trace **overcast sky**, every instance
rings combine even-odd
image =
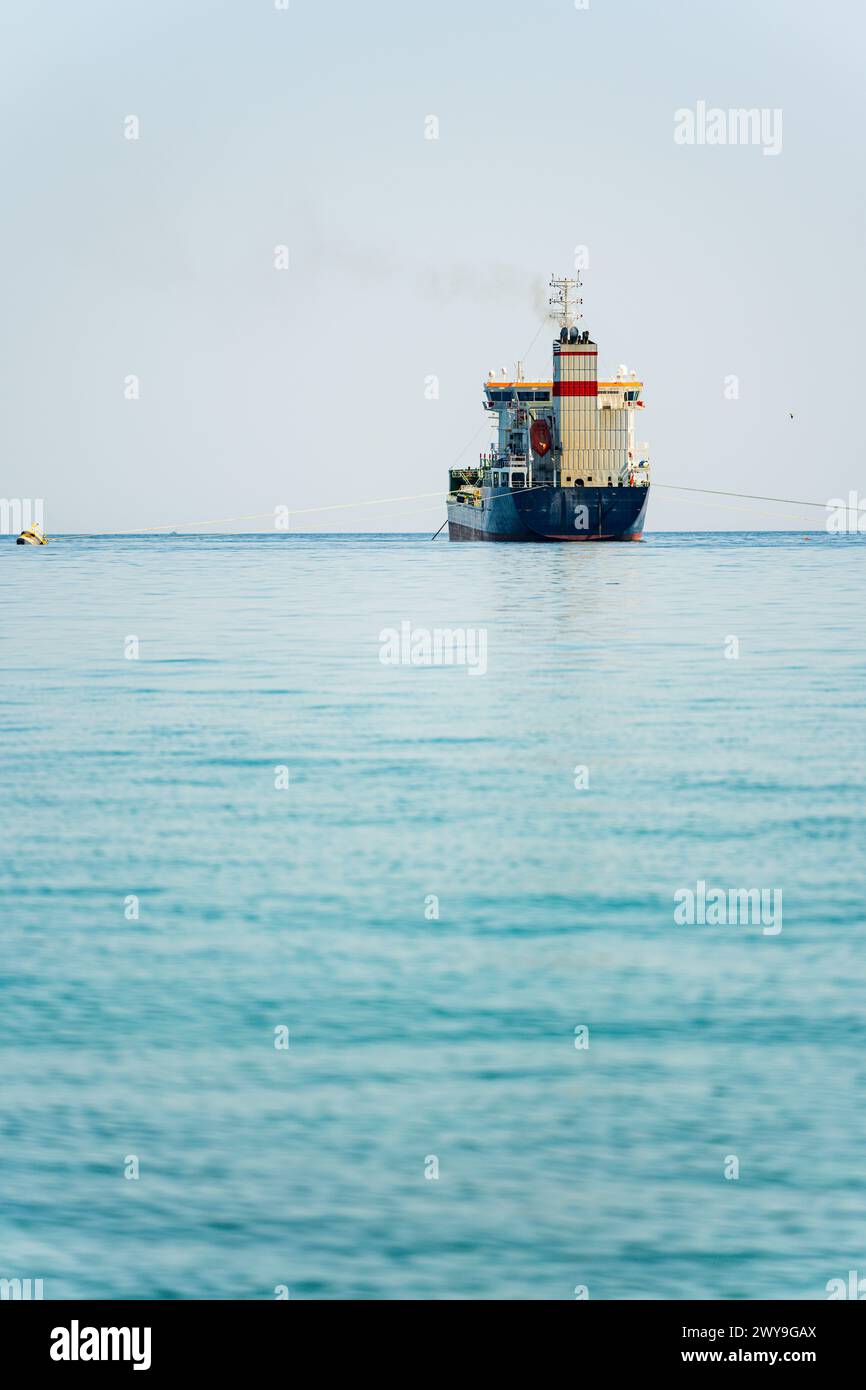
[[[588,247],[584,321],[599,344],[602,375],[625,363],[647,383],[637,437],[650,441],[654,481],[819,500],[866,489],[859,393],[864,313],[864,9],[855,3],[756,0],[588,0],[441,0],[437,3],[249,0],[85,0],[76,5],[3,0],[0,27],[2,323],[2,496],[44,498],[50,532],[125,530],[265,513],[222,530],[267,529],[275,506],[297,508],[296,530],[434,530],[445,515],[439,500],[303,514],[303,508],[444,491],[451,463],[472,458],[488,441],[479,387],[489,368],[511,367],[535,337],[527,373],[549,376],[551,327],[536,336],[549,273],[572,274],[576,246]],[[707,107],[781,110],[781,152],[755,145],[676,144],[675,111]],[[772,527],[771,507],[733,511],[657,487],[651,502],[649,530]],[[778,508],[783,529],[798,529],[797,508]],[[274,267],[277,246],[288,246],[288,270]]]

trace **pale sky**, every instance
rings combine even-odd
[[[646,384],[637,438],[649,440],[654,481],[823,501],[866,486],[857,398],[864,310],[864,10],[855,3],[733,0],[722,6],[688,0],[591,0],[585,11],[567,0],[443,0],[433,5],[263,0],[86,0],[74,5],[3,0],[0,22],[2,325],[2,496],[44,498],[49,532],[127,530],[219,518],[445,491],[449,464],[470,460],[489,442],[479,388],[489,368],[511,367],[537,333],[549,273],[572,274],[576,246],[588,247],[584,324],[598,342],[603,376],[625,362]],[[782,152],[766,156],[759,145],[676,145],[674,113],[703,101],[710,107],[782,110]],[[647,529],[803,528],[796,508],[729,510],[655,488]],[[436,530],[445,503],[426,501],[296,516],[295,530]],[[526,364],[528,374],[548,375],[552,327],[542,329]],[[267,516],[220,530],[272,529]],[[274,247],[289,247],[289,269],[274,268]],[[139,377],[140,400],[124,399],[128,376]],[[427,376],[439,377],[439,399],[425,399]],[[126,117],[140,121],[140,139],[125,139]],[[424,139],[429,115],[439,120],[439,140]]]

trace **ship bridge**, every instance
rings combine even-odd
[[[552,399],[553,380],[542,381],[508,380],[489,378],[484,382],[485,408],[497,410],[518,404],[532,405],[549,403]],[[597,384],[598,408],[621,408],[631,406],[642,406],[641,394],[644,383],[631,376],[620,376],[608,381],[599,380]]]
[[[542,404],[550,402],[552,398],[552,381],[531,382],[522,380],[510,381],[488,379],[485,383],[485,407],[495,409],[500,409],[505,406],[520,404]]]

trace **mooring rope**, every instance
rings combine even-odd
[[[438,491],[309,507],[287,509],[288,518],[326,512],[448,497],[448,492]],[[827,502],[762,495],[655,482],[651,482],[649,487],[682,492],[811,507],[827,511]],[[126,532],[130,535],[149,534],[166,531],[182,531],[192,528],[234,524],[253,520],[274,519],[275,508],[267,512],[241,515],[216,519],[168,524]],[[760,511],[760,515],[772,517],[810,520],[793,514]],[[725,509],[755,514],[757,509],[733,507],[717,504]],[[469,439],[458,458],[473,441]],[[512,492],[532,490],[524,488],[508,490]],[[712,506],[711,502],[700,505]],[[508,495],[500,491],[499,496]]]

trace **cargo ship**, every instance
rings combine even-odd
[[[643,407],[643,383],[621,366],[613,380],[597,379],[598,346],[580,326],[580,277],[550,279],[551,317],[559,322],[559,334],[552,344],[552,379],[541,381],[525,380],[520,362],[511,380],[490,375],[484,385],[484,407],[497,419],[497,437],[474,467],[450,469],[447,505],[449,540],[508,541],[634,541],[642,538],[650,487],[648,448],[634,443],[635,412]]]

